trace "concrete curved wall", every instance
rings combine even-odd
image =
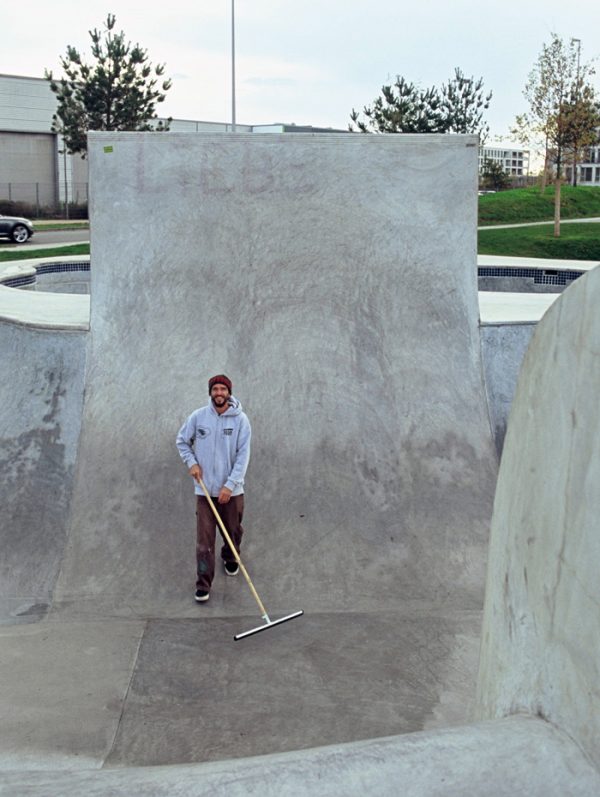
[[[248,551],[257,584],[268,583],[273,601],[283,609],[343,610],[359,602],[364,609],[422,600],[477,609],[482,598],[488,528],[496,469],[484,396],[477,316],[474,219],[476,198],[471,171],[477,153],[470,137],[244,136],[114,134],[90,138],[93,257],[90,361],[70,539],[58,587],[57,604],[113,608],[172,616],[196,611],[188,597],[194,579],[192,487],[172,442],[182,419],[207,400],[206,379],[212,372],[229,372],[254,425],[254,447],[247,485]],[[216,593],[211,612],[252,611],[252,596],[231,607]]]
[[[0,382],[0,503],[2,510],[0,529],[0,609],[5,621],[36,620],[49,608],[65,545],[82,411],[86,339],[86,332],[31,328],[0,320],[0,353],[2,378]]]
[[[495,499],[490,547],[478,696],[480,717],[491,718],[522,711],[542,717],[562,728],[576,740],[600,769],[600,488],[600,280],[598,267],[566,290],[539,323],[525,359],[509,421]]]
[[[510,410],[516,389],[519,372],[528,346],[535,328],[535,323],[509,324],[481,325],[480,332],[485,378],[485,386],[490,418],[497,450],[500,456],[503,447]]]

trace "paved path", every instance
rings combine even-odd
[[[492,225],[483,225],[478,227],[478,230],[505,229],[527,227],[541,226],[548,225],[553,225],[555,221],[547,221],[523,223]],[[571,219],[565,219],[561,220],[561,224],[588,223],[600,223],[600,217],[592,217],[594,218]]]

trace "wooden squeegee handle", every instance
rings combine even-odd
[[[200,476],[198,481],[217,521],[224,536],[238,564],[258,605],[263,617],[268,617],[266,610],[256,590],[244,565],[222,520],[204,483]]]

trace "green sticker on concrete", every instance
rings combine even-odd
[[[113,151],[113,146],[105,146],[104,148],[104,152],[107,153],[112,153]]]

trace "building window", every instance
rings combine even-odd
[[[593,182],[593,167],[583,167],[581,170],[581,180],[584,182]]]

